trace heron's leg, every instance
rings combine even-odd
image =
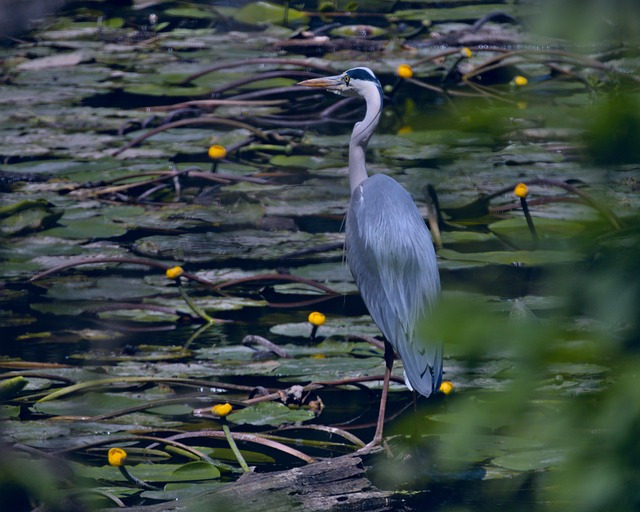
[[[394,359],[394,350],[390,343],[385,339],[384,344],[385,348],[385,352],[384,356],[385,360],[385,371],[378,418],[374,438],[371,444],[376,445],[381,443],[383,434],[385,415],[387,398],[391,372],[393,367]]]

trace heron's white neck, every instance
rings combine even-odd
[[[355,124],[352,134],[349,149],[349,170],[350,188],[352,193],[360,183],[368,177],[365,162],[366,149],[370,138],[377,127],[382,109],[382,95],[380,90],[375,84],[371,83],[370,90],[367,90],[364,96],[366,103],[366,114],[362,121]]]

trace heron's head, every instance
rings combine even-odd
[[[334,93],[346,96],[360,96],[366,99],[369,94],[378,94],[382,97],[382,88],[380,82],[371,70],[366,67],[357,67],[348,70],[339,75],[306,80],[298,83],[298,85],[322,88]]]

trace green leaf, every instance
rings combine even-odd
[[[17,376],[12,378],[6,379],[0,381],[0,401],[8,400],[14,396],[27,385],[28,381],[22,376]]]
[[[279,24],[283,24],[285,15],[285,9],[283,6],[264,1],[258,1],[246,5],[234,14],[234,19],[239,22],[250,25]],[[309,20],[303,13],[290,7],[287,11],[287,18],[289,23],[294,22],[298,24],[305,23]]]
[[[146,400],[140,399],[135,399],[125,396],[113,394],[89,392],[83,395],[69,397],[48,402],[37,403],[34,407],[38,412],[53,415],[92,416],[130,407],[144,404]]]
[[[562,219],[557,219],[542,217],[534,217],[533,222],[540,240],[565,240],[575,237],[585,230],[586,226],[578,222]],[[531,244],[532,236],[527,225],[524,215],[520,217],[516,217],[495,222],[489,225],[489,229],[494,233],[508,242],[517,246],[521,246]]]
[[[302,409],[291,409],[283,404],[276,402],[262,402],[230,414],[227,418],[232,422],[238,424],[248,424],[258,426],[270,425],[274,426],[278,426],[284,423],[291,423],[305,421],[315,418],[314,412]]]
[[[494,458],[492,461],[493,464],[500,467],[517,471],[525,471],[538,470],[560,465],[566,460],[566,451],[558,448],[545,449],[535,450],[513,453]]]
[[[214,480],[220,478],[220,471],[213,465],[199,461],[182,464],[167,464],[163,463],[155,464],[147,464],[127,465],[127,468],[132,475],[146,482],[180,482]],[[84,478],[92,478],[97,480],[124,481],[125,477],[120,472],[117,468],[111,466],[91,467],[76,463],[73,466],[77,473]]]
[[[515,266],[525,265],[528,266],[539,266],[552,264],[569,263],[581,260],[581,255],[567,251],[540,250],[534,251],[490,251],[482,253],[464,253],[442,248],[438,252],[438,256],[445,259],[462,262],[474,262],[478,263]]]
[[[216,12],[208,11],[204,9],[200,9],[195,7],[173,7],[175,8],[170,8],[164,11],[164,14],[168,16],[183,18],[204,19],[212,19],[220,17]]]

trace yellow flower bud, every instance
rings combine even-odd
[[[465,47],[460,50],[461,55],[466,58],[471,58],[472,54],[472,52],[469,48]]]
[[[519,87],[522,87],[527,85],[528,84],[528,80],[525,76],[518,75],[513,78],[513,84]]]
[[[522,198],[526,198],[528,195],[528,189],[527,185],[523,183],[518,183],[520,184],[517,184],[514,190],[514,193],[517,197]]]
[[[209,147],[208,154],[209,158],[213,160],[220,160],[225,158],[227,153],[226,149],[224,146],[218,145],[212,145]]]
[[[226,416],[230,413],[232,412],[233,408],[229,403],[224,403],[226,404],[217,404],[212,407],[212,413],[217,416],[222,417]]]
[[[440,386],[439,391],[444,394],[447,395],[451,394],[454,388],[453,382],[449,381],[443,381]]]
[[[396,72],[399,77],[404,79],[408,79],[412,77],[413,75],[413,71],[410,65],[406,64],[402,64],[397,67],[397,68]]]
[[[166,277],[169,279],[177,279],[184,274],[184,272],[183,268],[179,266],[175,266],[166,270]]]
[[[308,322],[312,324],[314,326],[318,327],[324,324],[326,319],[325,315],[319,312],[313,312],[309,314],[308,318]]]
[[[108,461],[111,466],[118,467],[123,466],[127,458],[127,454],[125,450],[121,448],[111,448],[108,453]]]

